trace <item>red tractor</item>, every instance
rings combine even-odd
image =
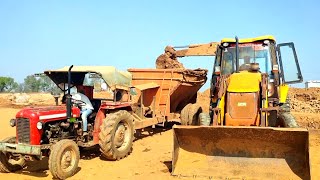
[[[114,160],[118,160],[125,157],[131,152],[133,140],[134,128],[133,122],[130,91],[132,78],[130,73],[118,71],[113,67],[107,66],[79,66],[75,67],[71,66],[56,70],[43,72],[64,92],[66,103],[59,106],[33,107],[24,108],[17,113],[15,118],[10,120],[10,125],[16,128],[16,137],[8,138],[0,142],[0,172],[3,173],[13,172],[23,168],[28,160],[41,160],[43,156],[49,156],[49,169],[54,178],[64,179],[74,175],[77,170],[80,157],[79,152],[79,147],[90,147],[99,144],[102,153],[107,159]],[[88,135],[84,136],[82,130],[82,122],[79,108],[76,102],[71,101],[71,91],[76,88],[83,91],[85,95],[89,98],[94,108],[93,112],[88,118]],[[88,77],[95,78],[100,78],[106,83],[113,94],[112,99],[93,99],[93,86],[89,86],[83,85]]]
[[[59,106],[35,107],[27,107],[18,112],[15,118],[10,121],[11,126],[16,128],[16,136],[0,142],[0,172],[13,172],[23,168],[26,160],[38,160],[45,156],[49,156],[49,169],[55,178],[64,179],[73,175],[78,167],[79,157],[79,147],[88,147],[99,145],[103,156],[110,160],[118,160],[124,158],[131,152],[135,131],[143,128],[160,124],[164,126],[165,122],[175,122],[182,123],[191,122],[196,114],[200,112],[200,107],[189,104],[196,102],[197,92],[206,81],[207,70],[198,69],[194,70],[182,69],[130,69],[126,72],[118,71],[113,67],[107,66],[74,66],[44,72],[64,93],[65,104]],[[83,122],[80,108],[82,101],[71,101],[71,93],[74,89],[86,95],[92,105],[94,110],[87,120],[87,132],[83,133]],[[93,86],[88,86],[93,78],[108,88],[111,92],[108,97],[98,98],[93,98]],[[181,113],[187,105],[191,108],[190,112]]]

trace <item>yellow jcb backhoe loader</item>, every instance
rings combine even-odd
[[[214,179],[238,178],[243,179],[320,179],[320,133],[316,130],[310,130],[299,128],[294,118],[290,113],[290,107],[287,100],[288,84],[302,82],[302,76],[293,43],[276,44],[275,37],[267,35],[255,38],[243,39],[224,39],[219,43],[215,42],[201,45],[193,45],[181,50],[174,46],[170,52],[172,57],[197,56],[215,56],[214,68],[211,80],[210,105],[209,115],[201,113],[197,126],[177,126],[173,127],[174,144],[172,166],[172,175],[191,177],[210,177]]]

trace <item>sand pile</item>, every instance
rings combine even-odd
[[[309,89],[301,88],[290,88],[289,92],[289,96],[291,104],[291,110],[294,112],[315,113],[320,113],[320,88],[307,88]]]

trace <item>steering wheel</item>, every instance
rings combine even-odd
[[[82,104],[86,104],[84,101],[80,100],[78,100],[72,99],[72,103],[75,104],[79,105]]]

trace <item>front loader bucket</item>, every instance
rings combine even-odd
[[[309,142],[309,133],[307,129],[293,128],[277,128],[245,127],[228,127],[222,126],[218,127],[206,126],[176,126],[173,128],[174,146],[172,166],[172,175],[176,175],[184,177],[207,177],[215,179],[237,178],[244,179],[311,179],[309,178],[318,179],[319,175],[317,167],[319,167],[319,155],[320,141],[315,141]],[[310,150],[318,158],[314,159],[311,158],[309,163],[309,145],[313,147]],[[320,138],[318,131],[313,133],[313,138],[319,140]]]

